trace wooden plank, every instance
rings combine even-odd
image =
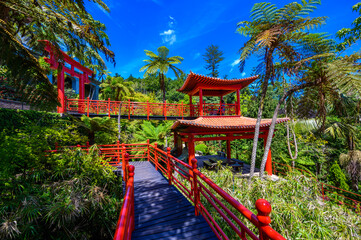
[[[135,199],[135,229],[131,239],[145,239],[149,240],[168,239],[195,239],[199,240],[208,239],[216,239],[215,235],[203,217],[204,216],[195,216],[194,211],[194,206],[173,186],[169,184],[165,177],[161,175],[159,171],[156,171],[153,165],[149,162],[130,162],[135,165],[135,191],[134,195]]]

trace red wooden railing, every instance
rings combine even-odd
[[[134,229],[134,175],[134,171],[135,167],[127,163],[126,170],[123,175],[125,180],[126,186],[126,190],[122,206],[117,225],[115,234],[113,239],[116,240],[131,239],[132,232]],[[126,152],[124,157],[128,160],[129,156]]]
[[[86,114],[88,115],[93,114],[106,115],[110,117],[112,115],[118,115],[120,110],[120,114],[124,116],[128,116],[129,120],[133,116],[146,116],[148,120],[152,116],[177,117],[181,118],[188,117],[199,117],[199,104],[192,104],[192,105],[180,103],[168,103],[166,102],[162,103],[140,102],[123,101],[99,100],[92,100],[88,99],[66,99],[65,104],[65,112],[76,112]],[[203,116],[218,115],[236,115],[236,111],[237,107],[236,104],[225,104],[213,103],[211,104],[203,104]]]
[[[197,159],[192,159],[192,166],[176,158],[170,154],[170,147],[165,151],[158,148],[157,144],[151,145],[149,141],[144,144],[123,144],[103,145],[98,146],[101,154],[110,159],[109,163],[117,165],[122,165],[124,179],[127,184],[126,194],[118,222],[117,231],[113,239],[129,239],[133,227],[134,215],[133,210],[134,196],[133,179],[132,169],[129,165],[129,160],[138,160],[142,159],[147,160],[153,163],[156,169],[160,171],[168,180],[169,184],[176,187],[186,196],[188,200],[194,204],[196,215],[202,215],[219,239],[233,239],[237,238],[244,239],[286,239],[269,226],[271,219],[269,216],[271,212],[271,206],[265,199],[260,199],[256,201],[257,216],[249,210],[197,169]],[[258,230],[258,234],[251,231],[241,219],[244,219],[252,224]],[[87,150],[89,146],[77,146]]]
[[[291,172],[298,172],[302,174],[315,180],[319,188],[320,194],[322,194],[322,199],[327,201],[331,200],[336,202],[341,205],[345,205],[352,209],[357,213],[361,214],[361,195],[327,184],[320,181],[309,171],[304,169],[296,168],[289,165],[275,162],[273,162],[273,170],[274,174],[279,175],[281,174],[284,175]]]

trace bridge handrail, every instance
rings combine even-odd
[[[269,215],[271,212],[271,206],[265,199],[258,199],[256,202],[257,215],[254,214],[249,210],[198,170],[196,165],[197,161],[196,158],[192,160],[193,167],[176,158],[170,154],[170,148],[168,148],[166,152],[158,148],[156,143],[154,146],[150,145],[151,152],[154,152],[154,157],[149,159],[155,164],[156,169],[158,169],[168,178],[169,184],[173,184],[195,205],[195,215],[202,214],[205,219],[219,239],[228,239],[226,234],[216,220],[212,217],[207,208],[201,199],[201,196],[217,211],[237,235],[242,239],[246,239],[246,234],[253,239],[273,239],[275,240],[286,239],[268,225],[271,221]],[[229,204],[238,212],[251,222],[253,225],[259,229],[259,237],[246,227],[238,217],[222,203],[222,199]],[[179,179],[172,173],[177,172],[183,179],[188,181],[188,185],[191,189],[187,188],[186,184]],[[212,192],[212,190],[218,193],[221,199],[218,199]],[[205,182],[209,189],[198,179],[198,177]],[[236,222],[240,229],[238,229],[232,221]],[[162,166],[162,163],[167,166],[168,167]],[[180,166],[184,166],[184,170]]]
[[[148,120],[150,116],[179,117],[183,118],[186,117],[199,117],[199,104],[195,104],[173,103],[162,102],[164,103],[154,102],[138,102],[124,101],[98,100],[92,100],[88,99],[65,99],[65,111],[76,112],[89,115],[92,114],[104,114],[110,116],[112,114],[118,115],[120,106],[122,115],[128,115],[129,120],[132,115],[142,116],[147,116]],[[203,103],[203,116],[212,115],[236,115],[237,106],[233,103],[229,104],[219,103]]]
[[[123,202],[118,221],[115,234],[113,240],[116,240],[131,239],[132,232],[134,229],[135,224],[134,223],[134,173],[135,167],[131,165],[127,165],[128,174],[126,178],[126,191]],[[125,157],[128,158],[128,156]]]

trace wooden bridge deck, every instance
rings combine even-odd
[[[174,186],[168,184],[168,180],[166,180],[160,172],[156,171],[154,167],[150,162],[144,161],[140,162],[130,162],[130,164],[135,166],[134,190],[135,206],[135,229],[132,234],[132,239],[137,240],[149,240],[156,239],[169,240],[192,239],[202,240],[203,239],[217,239],[215,235],[203,217],[204,216],[195,216],[194,207]]]

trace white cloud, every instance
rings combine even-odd
[[[165,31],[161,33],[160,32],[160,36],[162,36],[162,39],[163,43],[169,43],[171,46],[176,40],[176,35],[174,30],[170,29]]]
[[[241,75],[243,77],[245,77],[246,73],[247,72],[242,72]]]
[[[240,59],[237,59],[231,63],[232,68],[239,64],[240,63]]]

